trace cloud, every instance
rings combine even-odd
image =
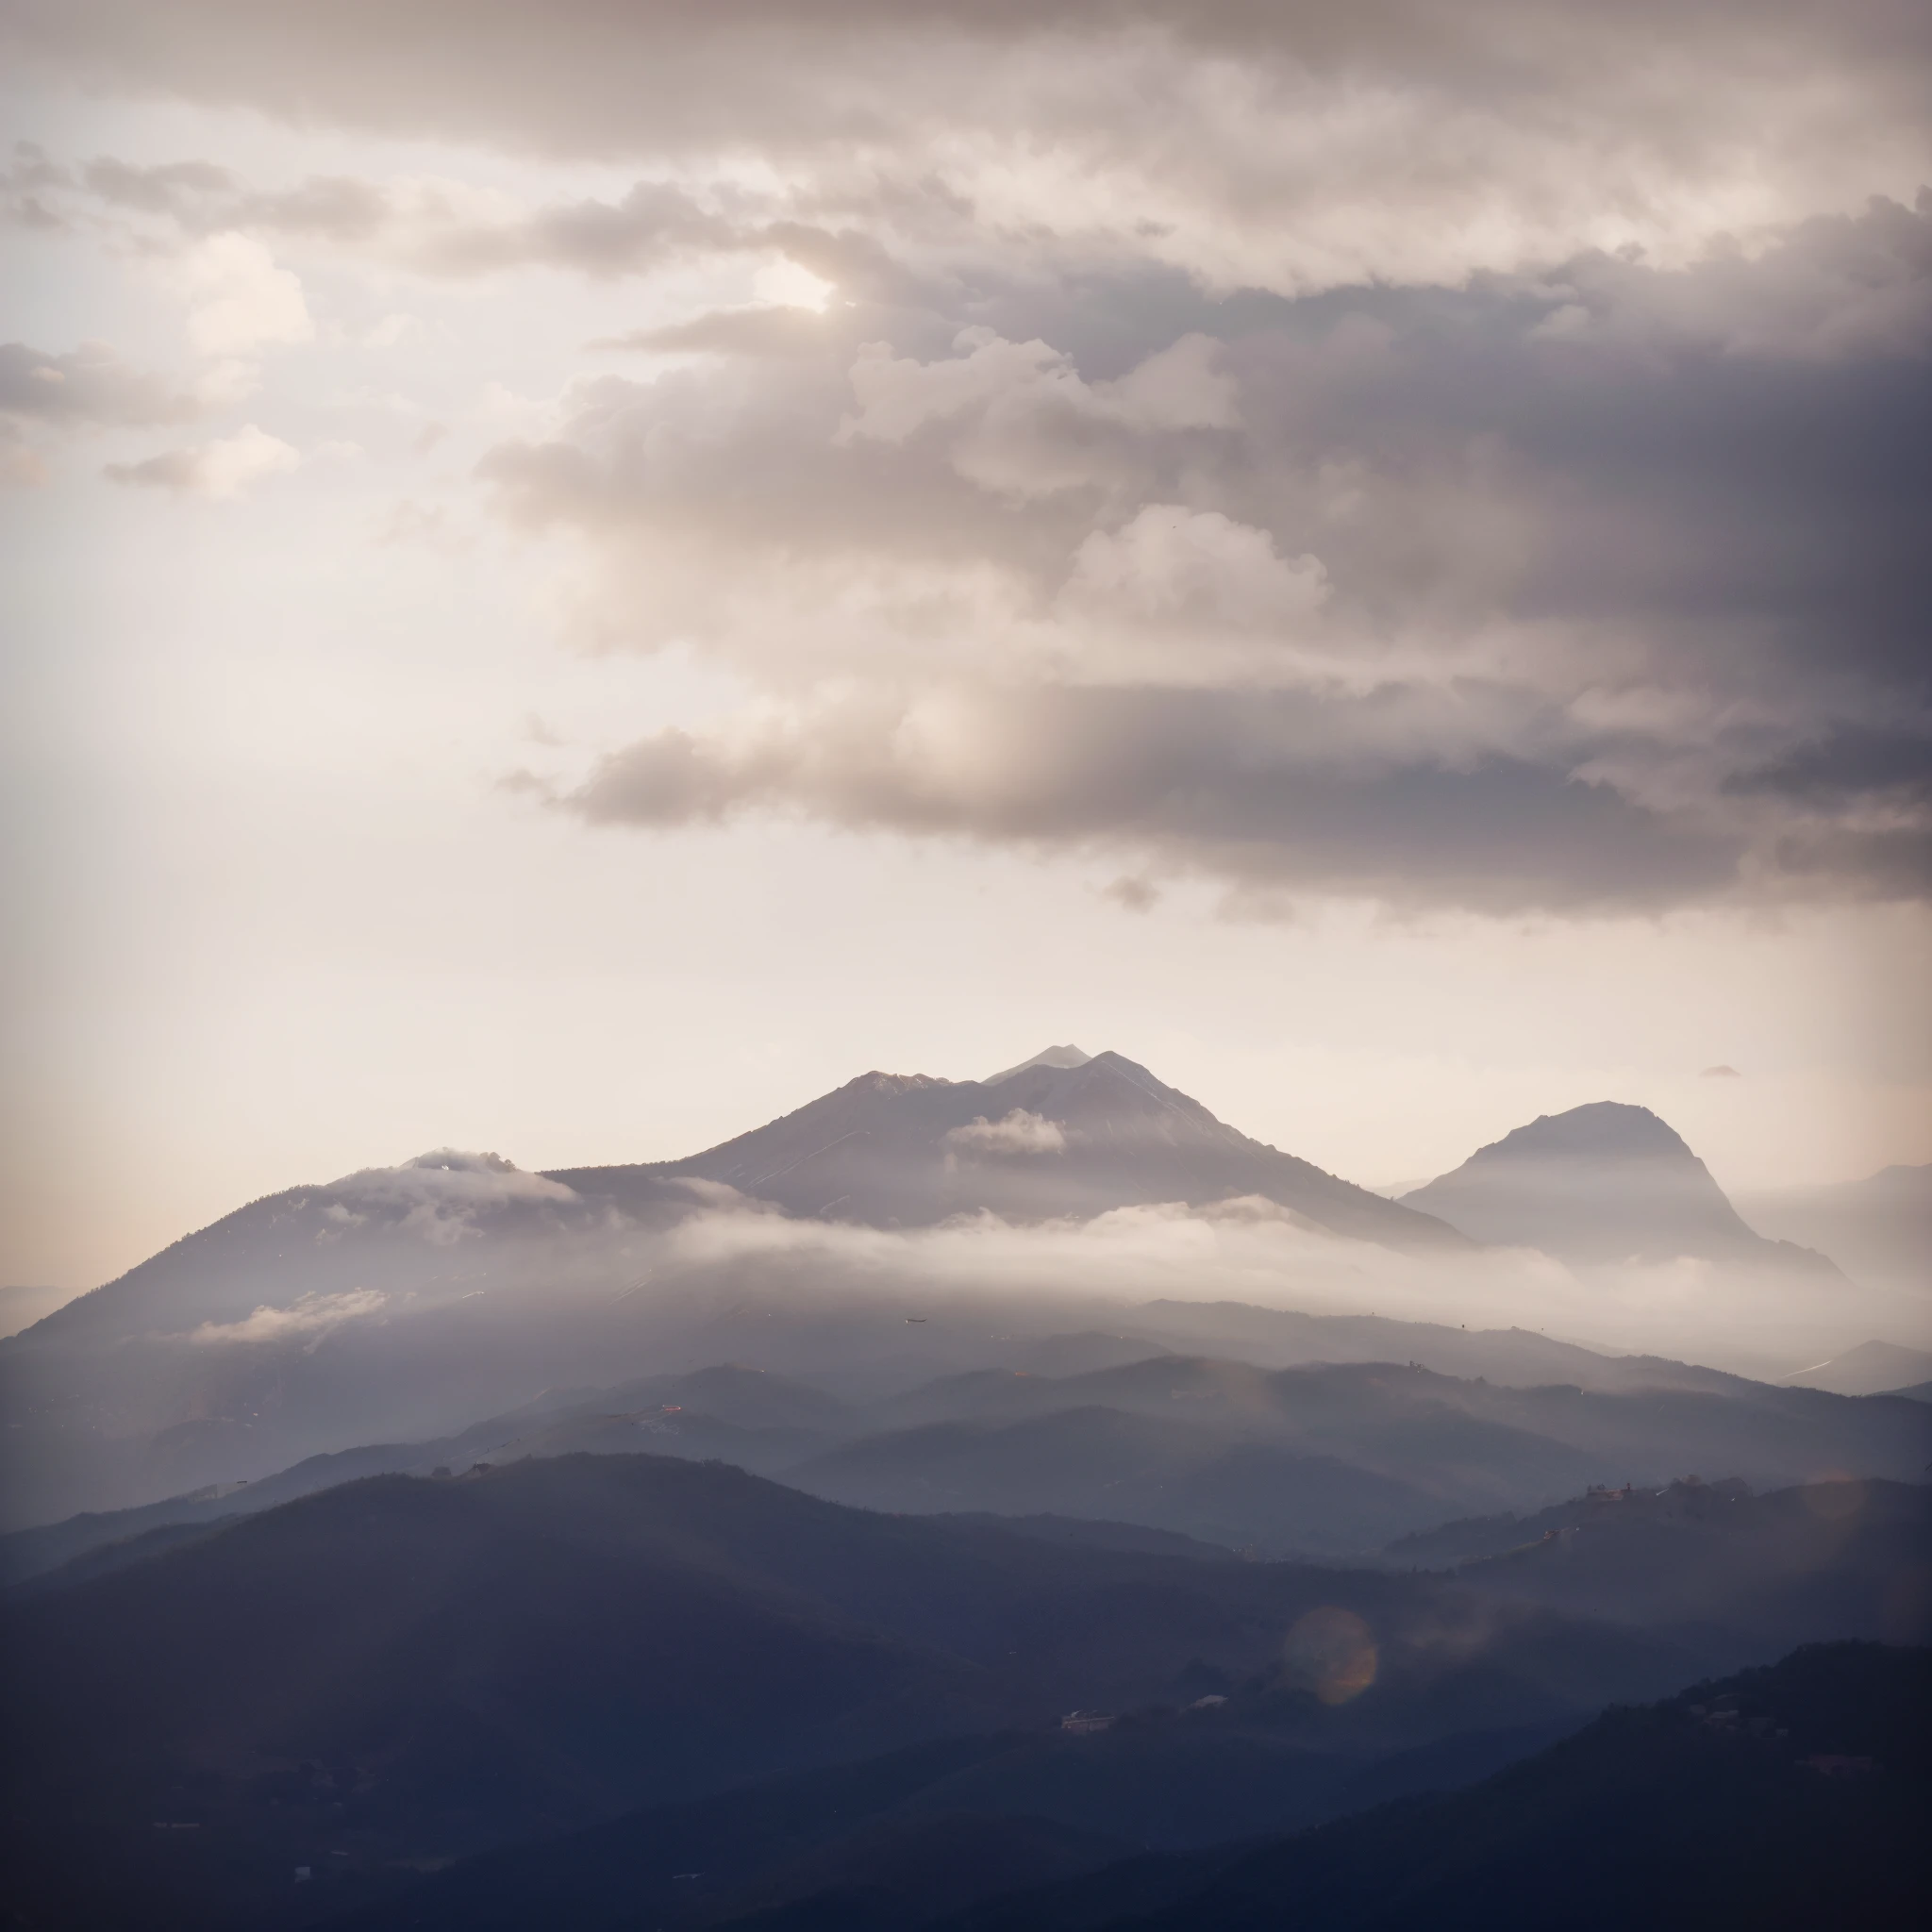
[[[233,356],[266,345],[306,342],[315,334],[300,280],[292,272],[277,266],[270,251],[258,240],[238,232],[225,232],[199,242],[168,265],[165,277],[188,303],[188,337],[196,349],[214,356]]]
[[[822,346],[824,332],[815,310],[792,307],[763,306],[708,312],[690,320],[596,341],[588,346],[608,351],[636,350],[658,354],[698,354],[788,358],[810,354]]]
[[[1374,279],[1443,282],[1591,244],[1695,252],[1712,238],[1846,205],[1872,187],[1907,193],[1925,175],[1924,14],[1907,0],[1764,8],[1723,0],[1692,9],[1644,0],[1609,11],[1573,0],[1474,0],[1449,12],[1424,0],[1261,7],[1253,0],[1128,0],[1110,6],[941,0],[912,8],[861,0],[807,9],[765,0],[693,8],[679,0],[563,0],[542,10],[423,0],[349,10],[309,0],[267,8],[227,0],[11,0],[3,18],[9,55],[29,72],[301,120],[588,159],[648,161],[680,180],[727,156],[754,156],[806,200],[942,238],[971,225],[1021,251],[1044,240],[1094,259],[1155,259],[1213,283],[1298,292]]]
[[[1029,1156],[1064,1152],[1068,1136],[1060,1124],[1024,1109],[1013,1109],[996,1123],[981,1117],[948,1131],[942,1140],[949,1150],[972,1155]]]
[[[1741,1077],[1738,1070],[1728,1065],[1720,1064],[1705,1068],[1700,1076],[1704,1078],[1736,1079]]]
[[[162,377],[129,365],[106,344],[90,342],[65,354],[45,353],[20,342],[0,344],[0,482],[35,486],[46,478],[42,452],[48,436],[178,422],[202,413],[206,402],[200,394],[183,391]]]
[[[879,308],[825,317],[818,353],[585,384],[559,437],[495,451],[483,467],[513,520],[576,529],[602,561],[607,628],[646,648],[681,641],[724,660],[758,692],[741,716],[698,730],[672,725],[607,756],[559,800],[592,823],[668,826],[770,810],[854,826],[1111,853],[1136,873],[1493,911],[1625,909],[1854,894],[1920,897],[1932,883],[1932,707],[1915,628],[1932,584],[1920,529],[1932,512],[1932,201],[1798,226],[1759,256],[1666,271],[1594,257],[1457,291],[1360,290],[1299,303],[1171,304],[1158,339],[1091,376],[1044,337],[976,326],[919,356],[881,347]],[[1094,296],[1119,323],[1141,297],[1121,287]]]
[[[159,376],[131,366],[105,344],[90,342],[63,355],[41,352],[18,341],[0,345],[0,414],[46,425],[120,426],[155,425],[184,420],[199,412],[199,403]]]
[[[334,1293],[308,1293],[283,1308],[260,1305],[246,1317],[234,1323],[204,1323],[192,1332],[189,1340],[201,1344],[260,1344],[305,1337],[312,1343],[343,1324],[382,1310],[389,1297],[381,1291],[360,1289]]]
[[[1313,893],[1514,915],[1924,894],[1932,888],[1932,693],[1924,674],[1932,272],[1932,148],[1921,105],[1932,31],[1904,0],[1781,8],[1374,3],[833,4],[562,1],[544,11],[411,0],[375,10],[218,0],[9,0],[0,29],[27,72],[517,157],[481,181],[334,172],[264,185],[216,160],[16,159],[19,201],[137,240],[185,299],[191,335],[238,394],[255,351],[315,335],[291,249],[392,274],[475,277],[538,266],[594,280],[652,276],[651,325],[603,341],[680,363],[579,383],[480,467],[506,518],[577,537],[591,577],[586,621],[608,641],[708,658],[748,692],[739,715],[620,732],[526,787],[594,824],[669,828],[763,812],[846,826],[1098,856],[1142,893],[1192,875],[1253,910]],[[235,491],[294,453],[252,432],[108,472],[175,490]],[[724,255],[737,282],[815,305],[671,311],[658,302],[693,263]]]
[[[1575,1271],[1532,1249],[1485,1249],[1464,1256],[1408,1257],[1314,1229],[1276,1204],[1250,1197],[1192,1208],[1175,1204],[1121,1208],[1088,1220],[1020,1226],[985,1214],[917,1231],[887,1230],[745,1212],[733,1204],[688,1215],[658,1238],[651,1250],[649,1296],[666,1312],[716,1306],[723,1284],[748,1306],[786,1309],[866,1296],[997,1308],[1003,1300],[1091,1298],[1112,1304],[1225,1301],[1326,1315],[1373,1313],[1402,1320],[1522,1328],[1603,1346],[1757,1370],[1810,1335],[1869,1333],[1872,1322],[1922,1324],[1924,1314],[1858,1289],[1795,1285],[1789,1276],[1721,1270],[1691,1260]]]
[[[233,436],[201,445],[172,450],[136,463],[108,465],[104,474],[116,482],[220,499],[234,497],[271,475],[295,468],[302,460],[299,450],[249,424]]]

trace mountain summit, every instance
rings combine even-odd
[[[1041,1066],[1069,1070],[1087,1064],[1091,1058],[1074,1044],[1051,1045],[1030,1058],[1000,1072],[984,1077],[980,1084],[987,1086],[996,1085],[1018,1074]]]
[[[1740,1218],[1700,1158],[1665,1121],[1642,1107],[1601,1101],[1537,1120],[1479,1149],[1462,1166],[1401,1197],[1404,1205],[1436,1215],[1484,1244],[1529,1246],[1580,1264],[1671,1260],[1681,1257],[1836,1274],[1829,1261],[1811,1251],[1758,1236]]]
[[[688,1159],[644,1166],[575,1170],[550,1175],[583,1195],[625,1195],[635,1184],[682,1176],[717,1181],[801,1215],[850,1220],[882,1226],[928,1224],[961,1212],[991,1211],[1020,1222],[1094,1214],[1135,1204],[1182,1202],[1198,1205],[1247,1194],[1267,1198],[1331,1232],[1407,1249],[1461,1246],[1459,1235],[1424,1213],[1402,1207],[1241,1134],[1138,1064],[1110,1050],[1089,1058],[1074,1047],[1055,1047],[987,1081],[961,1081],[872,1072],[777,1120]]]

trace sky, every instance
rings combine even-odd
[[[1932,20],[1912,4],[1269,4],[513,0],[0,0],[5,318],[0,318],[6,1143],[0,1281],[86,1288],[251,1197],[446,1146],[495,1150],[526,1168],[672,1157],[726,1139],[871,1068],[972,1077],[1058,1041],[1127,1053],[1246,1131],[1370,1186],[1421,1181],[1535,1115],[1606,1097],[1656,1108],[1736,1191],[1846,1179],[1932,1155],[1932,728],[1924,614],[1932,605]]]

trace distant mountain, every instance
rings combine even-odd
[[[1910,1385],[1932,1379],[1932,1352],[1874,1340],[1794,1373],[1785,1379],[1792,1385],[1818,1388],[1853,1395],[1875,1394],[1904,1390]]]
[[[452,1470],[586,1453],[722,1459],[841,1503],[909,1513],[992,1512],[1109,1525],[1107,1539],[1164,1533],[1266,1554],[1356,1555],[1472,1512],[1528,1511],[1591,1484],[1661,1486],[1690,1471],[1718,1469],[1777,1489],[1826,1469],[1910,1482],[1932,1458],[1932,1415],[1923,1404],[1759,1384],[1675,1365],[1572,1355],[1608,1385],[1523,1388],[1389,1361],[1270,1371],[1239,1361],[1166,1354],[1067,1377],[978,1369],[867,1402],[837,1399],[798,1381],[732,1366],[551,1397],[447,1437],[319,1455],[251,1484],[225,1484],[129,1510],[87,1514],[0,1538],[0,1585],[21,1583],[77,1562],[101,1573],[190,1532],[365,1475]],[[1391,1560],[1449,1561],[1472,1550],[1447,1555],[1391,1555]]]
[[[1017,1222],[1088,1215],[1139,1203],[1206,1203],[1252,1194],[1275,1202],[1323,1230],[1406,1249],[1455,1248],[1462,1239],[1442,1224],[1241,1134],[1135,1062],[1110,1051],[1088,1058],[1062,1046],[981,1082],[871,1072],[777,1121],[687,1159],[638,1166],[558,1171],[548,1176],[586,1197],[626,1202],[632,1189],[679,1176],[716,1181],[799,1214],[903,1226],[928,1224],[953,1214],[985,1209]]]
[[[1829,1186],[1764,1191],[1740,1198],[1739,1207],[1752,1225],[1768,1235],[1824,1250],[1858,1282],[1924,1298],[1932,1293],[1932,1164],[1891,1166],[1863,1180]]]
[[[1058,1715],[1074,1707],[1124,1709],[1281,1679],[1284,1634],[1318,1609],[1377,1636],[1377,1690],[1350,1702],[1274,1692],[1271,1753],[1326,1752],[1331,1789],[1363,1760],[1474,1727],[1546,1724],[1707,1668],[1711,1646],[1534,1612],[1483,1611],[1441,1580],[1141,1554],[843,1508],[725,1468],[641,1456],[558,1457],[441,1481],[385,1477],[342,1485],[0,1612],[6,1902],[23,1924],[135,1927],[275,1923],[297,1865],[324,1869],[339,1849],[379,1889],[408,1868],[605,1817],[626,1806],[691,1799],[746,1778],[1018,1724],[1057,1739]]]
[[[1411,1525],[1439,1519],[1444,1506],[1424,1488],[1348,1462],[1168,1418],[1088,1406],[999,1425],[948,1421],[869,1437],[800,1463],[787,1477],[811,1491],[860,1506],[899,1511],[972,1510],[1022,1514],[1039,1510],[1156,1524],[1236,1546],[1257,1546],[1269,1552],[1352,1553]]]
[[[1837,1272],[1824,1256],[1756,1234],[1741,1219],[1702,1162],[1668,1124],[1644,1108],[1602,1101],[1540,1119],[1478,1150],[1457,1169],[1404,1196],[1402,1204],[1439,1217],[1484,1244],[1529,1246],[1578,1265],[1668,1261],[1681,1257],[1829,1276]]]

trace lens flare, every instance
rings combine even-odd
[[[1358,1615],[1341,1607],[1324,1606],[1307,1612],[1290,1630],[1284,1643],[1284,1658],[1289,1681],[1311,1691],[1324,1705],[1340,1707],[1372,1687],[1377,1674],[1378,1651],[1372,1630]]]

